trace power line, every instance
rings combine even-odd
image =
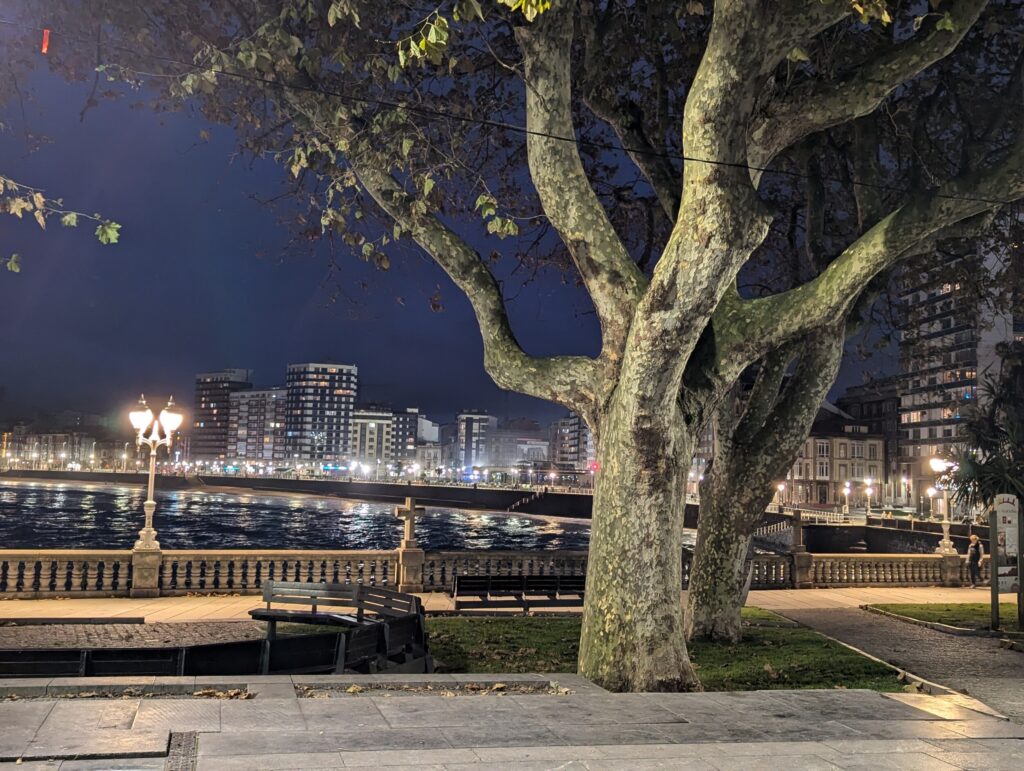
[[[524,135],[550,139],[602,150],[694,163],[699,163],[800,179],[810,179],[809,175],[800,172],[697,157],[679,153],[663,152],[645,148],[636,148],[532,130],[520,125],[483,118],[476,118],[385,99],[356,96],[329,89],[283,82],[249,74],[212,67],[205,67],[179,59],[141,52],[120,44],[89,40],[51,29],[24,24],[8,19],[0,18],[0,24],[62,37],[77,42],[97,46],[98,51],[105,47],[128,53],[139,58],[179,65],[195,70],[201,70],[278,89],[315,94],[355,103],[399,109],[427,118],[451,120],[491,128],[501,129]],[[831,177],[821,177],[821,182],[830,182],[910,195],[914,191],[899,186]],[[1015,202],[934,192],[936,198],[1006,206]]]

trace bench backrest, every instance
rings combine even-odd
[[[398,617],[422,612],[419,598],[413,595],[378,587],[361,584],[343,584],[267,581],[263,587],[263,598],[268,608],[274,603],[310,605],[315,611],[318,606],[353,608],[357,610],[357,616],[361,620],[364,612],[383,617]]]

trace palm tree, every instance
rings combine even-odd
[[[1001,345],[996,349],[1002,360],[998,375],[986,377],[981,387],[981,394],[964,425],[964,445],[955,458],[958,468],[952,476],[953,500],[968,509],[988,509],[997,495],[1009,493],[1024,501],[1024,342],[1015,342]]]

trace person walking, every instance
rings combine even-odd
[[[971,587],[974,588],[981,582],[981,561],[984,554],[984,547],[977,534],[970,534],[967,557]]]

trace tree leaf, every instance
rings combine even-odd
[[[45,206],[45,199],[43,195],[39,192],[35,192],[32,199],[36,209],[41,211]]]
[[[43,230],[47,229],[46,228],[46,223],[45,218],[41,210],[37,209],[34,213],[34,217],[36,221]]]
[[[401,151],[403,158],[407,158],[411,150],[414,145],[414,141],[410,138],[406,138],[402,140]]]
[[[95,234],[100,243],[105,245],[116,244],[119,240],[119,233],[121,225],[115,222],[107,221],[97,226]]]
[[[804,62],[809,61],[809,56],[803,48],[797,46],[794,47],[788,52],[786,57],[789,62]]]
[[[428,196],[433,188],[435,184],[433,180],[430,176],[426,176],[423,180],[422,188],[424,197]]]
[[[61,225],[65,227],[76,227],[78,215],[74,212],[69,212],[64,214],[61,218]]]
[[[6,263],[6,267],[8,271],[15,273],[19,273],[21,269],[20,257],[17,253],[13,253]]]
[[[955,32],[956,28],[955,24],[949,12],[946,12],[940,20],[936,24],[936,30],[943,30],[951,32]]]

